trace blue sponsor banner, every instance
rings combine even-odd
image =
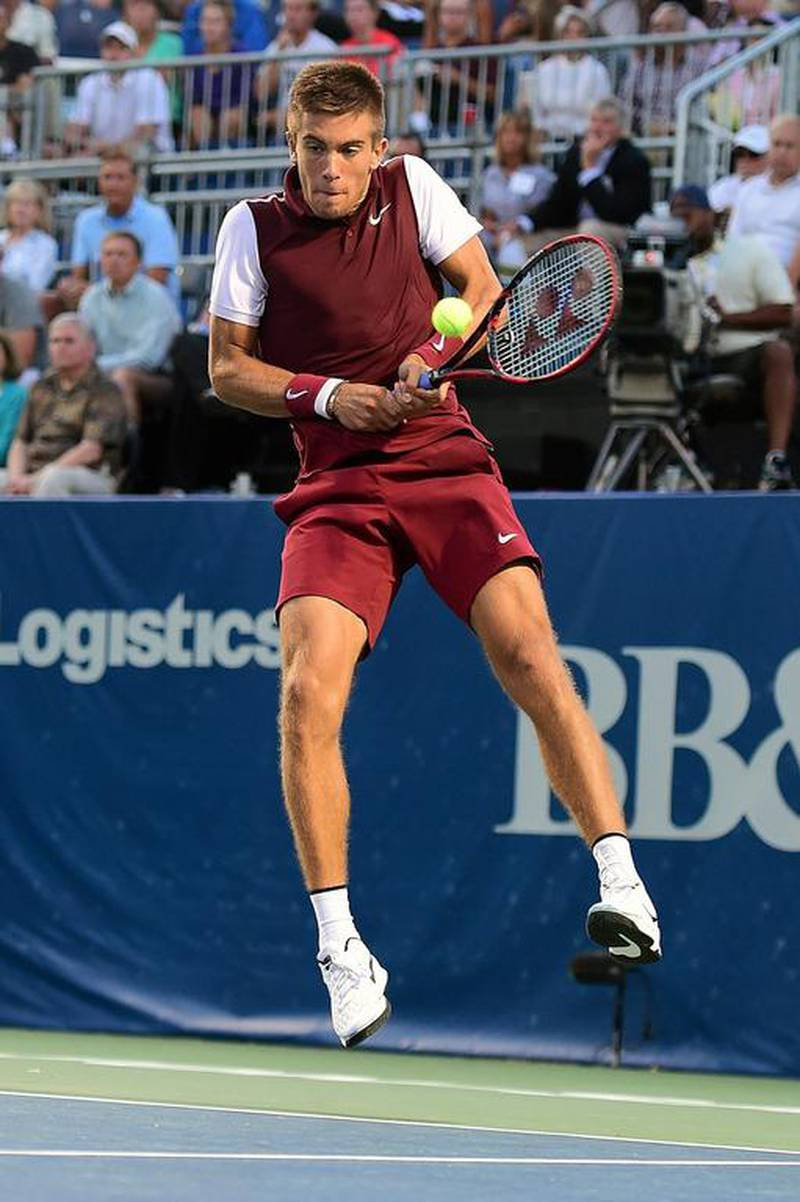
[[[277,773],[278,636],[273,617],[283,530],[265,501],[120,499],[52,503],[10,499],[0,505],[0,1023],[16,1025],[330,1040],[325,995],[314,964],[315,930],[287,832]],[[800,496],[519,497],[518,509],[545,561],[548,599],[561,643],[608,749],[637,843],[637,860],[661,912],[666,960],[631,978],[624,1059],[629,1064],[799,1074],[800,944],[797,903],[800,861]],[[375,1046],[592,1060],[609,1052],[611,998],[605,989],[579,987],[569,978],[569,961],[588,947],[582,921],[597,892],[594,865],[548,789],[529,726],[499,693],[473,636],[443,607],[416,571],[410,573],[374,654],[360,667],[345,738],[353,794],[352,899],[359,927],[390,972],[394,1015]]]

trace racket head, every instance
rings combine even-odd
[[[588,234],[567,235],[543,247],[514,276],[493,308],[489,321],[486,349],[495,374],[516,383],[553,379],[574,369],[591,356],[613,328],[622,303],[622,275],[616,250],[604,239]]]

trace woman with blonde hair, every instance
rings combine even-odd
[[[538,149],[539,135],[526,111],[505,112],[497,123],[495,139],[495,161],[484,170],[481,180],[480,219],[484,227],[483,241],[496,265],[518,266],[525,257],[522,238],[532,230],[532,223],[526,215],[532,208],[546,198],[556,178],[554,173],[541,163]]]
[[[5,275],[26,282],[34,292],[39,293],[47,287],[55,271],[58,260],[58,246],[51,233],[52,224],[48,194],[42,184],[32,179],[20,178],[13,181],[5,190],[0,218],[0,250],[2,257],[0,268]]]

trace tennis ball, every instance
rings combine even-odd
[[[438,332],[448,337],[461,336],[469,327],[473,320],[472,308],[463,299],[456,297],[449,297],[439,301],[434,308],[432,314],[432,324]]]

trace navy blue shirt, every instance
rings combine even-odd
[[[100,34],[106,26],[120,17],[120,11],[114,6],[103,8],[97,7],[86,0],[60,0],[54,12],[58,32],[60,56],[100,58]]]

